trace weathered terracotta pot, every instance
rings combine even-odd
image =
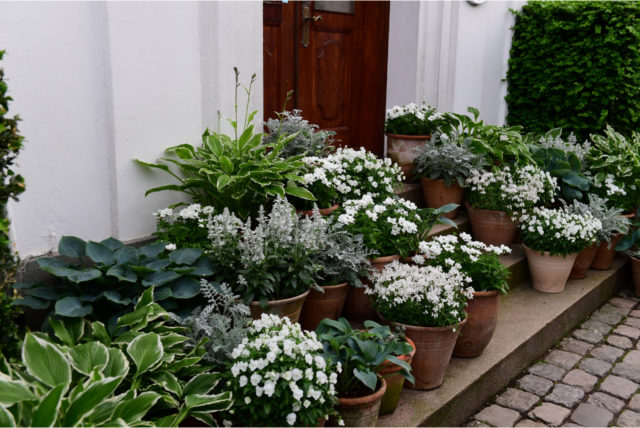
[[[607,243],[606,241],[600,243],[591,267],[592,269],[603,270],[607,270],[610,268],[613,261],[616,255],[615,247],[619,242],[626,234],[618,233],[611,236],[611,243]]]
[[[640,297],[640,259],[630,256],[630,261],[632,273],[634,288],[636,296]]]
[[[577,257],[578,253],[575,253],[564,256],[552,256],[547,252],[541,253],[530,248],[524,245],[533,286],[534,289],[546,293],[559,293],[563,291],[572,268],[574,262]]]
[[[325,318],[329,318],[334,320],[338,319],[342,311],[349,289],[349,284],[345,282],[337,285],[323,286],[324,293],[312,288],[304,303],[300,316],[300,323],[303,329],[310,331],[314,331],[319,323]]]
[[[467,321],[460,331],[453,353],[454,357],[462,357],[466,358],[479,356],[489,343],[494,333],[497,323],[500,296],[497,290],[490,291],[475,291],[472,299],[468,301],[464,311],[467,313]]]
[[[368,279],[362,277],[362,281],[365,286],[360,288],[351,287],[347,296],[343,311],[343,315],[350,320],[361,322],[367,320],[377,320],[375,311],[371,305],[370,297],[365,292],[365,287],[369,287],[370,283]],[[387,264],[400,259],[400,255],[392,255],[371,259],[372,271],[382,271]]]
[[[473,237],[477,240],[490,245],[508,245],[513,242],[516,235],[518,223],[513,221],[506,212],[502,211],[475,209],[467,202],[466,206],[470,219]]]
[[[372,427],[377,425],[378,418],[381,400],[386,391],[386,383],[384,379],[381,379],[381,386],[372,394],[360,397],[352,398],[338,398],[338,412],[343,419],[346,426],[355,427]],[[336,422],[330,418],[329,422],[330,426],[337,426]]]
[[[461,205],[464,198],[464,189],[459,186],[457,182],[452,182],[451,186],[446,186],[444,180],[440,179],[421,178],[422,187],[426,206],[430,208],[438,208],[450,203]],[[446,214],[442,216],[452,219],[456,218],[458,214],[459,208],[456,209]]]
[[[280,300],[268,301],[268,309],[263,310],[258,301],[252,301],[249,305],[252,319],[259,319],[263,313],[275,314],[282,318],[288,317],[292,323],[298,322],[301,310],[305,300],[309,294],[310,290],[308,290],[304,293],[290,298]]]
[[[380,411],[379,414],[384,415],[395,412],[406,378],[400,373],[401,367],[386,360],[378,374],[387,382],[387,389],[381,401]],[[397,357],[401,360],[411,364],[414,355],[416,351],[416,347],[413,341],[407,337],[406,340],[413,348],[413,350],[410,354]]]
[[[405,327],[405,335],[414,341],[416,348],[416,352],[411,365],[413,374],[415,378],[415,385],[405,384],[409,388],[423,390],[433,389],[442,385],[447,368],[459,333],[461,328],[465,324],[466,319],[455,326],[441,327],[421,327],[397,323]]]
[[[578,255],[575,261],[568,279],[581,279],[586,277],[588,270],[592,264],[597,252],[598,248],[598,244],[596,241],[595,243],[581,251]]]
[[[387,154],[392,160],[400,166],[405,176],[405,182],[410,182],[416,176],[411,172],[414,166],[413,161],[420,151],[427,143],[430,138],[430,135],[422,136],[402,135],[392,134],[387,134]]]
[[[339,208],[339,204],[335,204],[332,206],[327,208],[319,209],[319,213],[323,216],[327,216]],[[313,210],[296,210],[296,213],[303,215],[301,216],[311,217],[313,214]]]

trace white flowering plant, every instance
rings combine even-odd
[[[241,426],[316,426],[319,419],[324,419],[335,413],[334,408],[337,402],[337,393],[336,386],[341,368],[339,363],[334,364],[323,357],[323,345],[314,332],[303,331],[298,323],[293,323],[288,319],[269,314],[263,314],[259,320],[254,320],[249,327],[247,336],[231,353],[232,359],[229,364],[228,379],[227,385],[234,398],[232,421]]]
[[[471,278],[463,273],[461,264],[451,259],[446,259],[444,265],[416,265],[400,263],[395,261],[387,265],[382,272],[374,273],[373,278],[373,286],[364,291],[373,296],[373,305],[386,320],[414,326],[433,327],[454,326],[464,320],[466,316],[464,309],[468,300],[473,298],[473,288],[470,284]]]
[[[372,194],[366,194],[360,199],[346,201],[336,213],[339,223],[343,224],[346,230],[355,235],[363,236],[364,246],[370,250],[373,257],[377,257],[393,255],[409,256],[417,251],[419,243],[437,222],[456,225],[450,220],[441,215],[455,209],[456,204],[451,204],[435,209],[428,208],[420,209],[412,202],[402,198],[389,196],[381,202],[376,202]]]
[[[460,265],[460,271],[471,279],[471,285],[475,291],[487,291],[496,290],[505,295],[509,288],[508,281],[511,272],[499,261],[499,256],[511,253],[511,249],[503,245],[499,246],[489,245],[473,240],[469,234],[463,232],[458,235],[439,235],[434,237],[429,241],[422,241],[419,246],[420,252],[412,259],[418,264],[428,263],[432,265],[447,266],[447,260],[451,260]]]
[[[528,165],[520,167],[503,165],[499,168],[495,166],[491,171],[478,173],[474,171],[467,181],[467,200],[473,208],[479,209],[505,211],[513,217],[517,217],[518,213],[528,210],[537,205],[545,205],[554,201],[554,196],[558,181],[548,173],[533,165]]]
[[[387,111],[385,126],[385,132],[390,134],[403,135],[414,135],[423,136],[430,135],[439,127],[450,122],[450,115],[440,113],[433,107],[423,103],[419,105],[414,103],[401,106],[395,106]]]
[[[169,243],[170,247],[183,248],[187,247],[194,248],[205,248],[208,242],[207,230],[205,226],[208,218],[216,210],[211,206],[202,206],[199,204],[192,204],[181,209],[165,208],[153,213],[156,220],[156,232],[153,234],[158,237],[161,241]]]
[[[317,335],[324,345],[324,355],[326,359],[334,364],[339,365],[342,369],[338,377],[336,386],[339,397],[355,397],[368,395],[377,390],[379,383],[378,372],[387,360],[401,367],[400,373],[411,383],[415,381],[409,364],[397,357],[411,353],[414,348],[406,341],[402,331],[392,332],[389,326],[383,326],[373,321],[365,321],[363,330],[353,329],[348,321],[344,318],[333,320],[326,318],[320,322],[316,330]]]
[[[628,218],[622,216],[622,209],[609,205],[607,198],[602,198],[595,194],[590,194],[588,197],[588,203],[584,203],[576,201],[568,207],[569,211],[582,215],[590,215],[601,221],[601,229],[597,232],[596,239],[599,242],[606,242],[610,243],[612,235],[618,233],[628,233],[631,223]]]
[[[520,228],[522,239],[525,245],[538,252],[548,252],[552,255],[565,255],[579,252],[595,242],[598,234],[602,227],[602,222],[589,213],[578,214],[565,207],[556,209],[552,209],[541,207],[536,207],[531,212],[523,214],[520,218]]]

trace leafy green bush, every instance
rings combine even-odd
[[[282,152],[282,157],[286,158],[299,155],[312,156],[323,156],[329,153],[334,149],[333,144],[334,142],[333,137],[336,133],[333,131],[318,130],[318,125],[311,124],[302,117],[302,111],[295,109],[292,111],[284,111],[281,113],[277,113],[278,119],[269,119],[266,123],[268,133],[263,140],[263,144],[268,146],[278,141],[282,136],[295,135],[295,138],[289,141],[285,146]]]
[[[636,1],[538,1],[530,2],[517,12],[507,75],[508,93],[506,99],[508,106],[507,123],[523,126],[527,132],[543,132],[550,128],[560,127],[575,132],[579,140],[585,140],[590,133],[602,131],[607,123],[626,136],[640,127],[640,3]]]

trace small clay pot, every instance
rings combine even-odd
[[[438,208],[451,203],[461,205],[464,198],[464,189],[459,186],[457,182],[452,182],[451,186],[447,186],[442,179],[421,178],[422,187],[426,206],[430,208]],[[449,213],[443,214],[444,217],[452,219],[457,218],[459,207]]]
[[[265,313],[274,314],[282,318],[288,317],[292,323],[298,322],[301,310],[305,300],[309,294],[310,290],[307,291],[297,296],[285,299],[268,301],[268,308],[264,311],[258,301],[253,301],[249,304],[252,320],[260,319],[262,314]]]
[[[419,136],[407,135],[387,134],[387,154],[395,163],[399,165],[405,176],[405,182],[411,182],[416,176],[411,172],[414,167],[413,162],[421,150],[427,143],[431,135]]]
[[[508,245],[512,243],[516,235],[518,223],[513,221],[505,211],[475,209],[467,202],[465,203],[469,215],[473,237],[477,240],[490,245]]]
[[[379,414],[384,415],[395,412],[406,378],[400,373],[401,367],[389,361],[385,361],[378,373],[387,382],[387,389],[381,401],[380,411]],[[413,348],[413,352],[397,357],[401,360],[411,364],[414,355],[416,351],[416,347],[413,341],[407,337],[406,340]]]
[[[533,286],[533,288],[541,292],[548,293],[559,293],[563,291],[578,253],[574,253],[563,256],[557,255],[553,256],[548,252],[541,253],[530,248],[524,245]]]
[[[613,261],[616,255],[615,247],[619,242],[626,234],[621,233],[617,233],[611,236],[611,244],[605,241],[600,243],[591,267],[592,269],[601,270],[607,270],[610,268]]]
[[[319,209],[319,213],[323,216],[327,216],[339,208],[339,204],[335,204],[332,206],[327,208]],[[309,217],[313,216],[313,210],[296,210],[296,213],[301,215],[304,216]]]
[[[586,277],[588,270],[592,264],[597,252],[598,248],[598,243],[596,242],[588,247],[582,250],[578,255],[575,261],[568,279],[581,279]]]
[[[630,259],[634,288],[636,296],[640,297],[640,259],[630,256]]]
[[[314,332],[317,326],[323,319],[328,318],[335,320],[338,319],[341,313],[349,290],[349,284],[345,282],[341,284],[320,287],[324,290],[324,293],[312,288],[304,303],[300,316],[300,323],[303,329]]]
[[[381,400],[386,391],[386,383],[384,379],[380,379],[380,386],[377,391],[365,396],[353,398],[338,398],[338,412],[344,421],[346,427],[373,427],[377,425],[378,418]],[[335,422],[330,418],[329,422],[331,426],[337,426]]]
[[[479,356],[489,343],[494,333],[497,324],[500,295],[496,289],[489,291],[475,291],[472,299],[468,301],[464,311],[467,313],[467,321],[461,329],[453,352],[453,356],[467,358]]]

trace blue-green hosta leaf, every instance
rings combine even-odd
[[[86,268],[81,270],[65,269],[64,275],[57,275],[64,277],[70,281],[78,284],[84,282],[90,281],[97,278],[101,277],[102,275],[101,271],[95,268]]]
[[[135,248],[130,246],[126,246],[119,249],[115,252],[116,263],[119,265],[126,264],[137,264],[139,256],[138,250]]]
[[[36,259],[38,266],[43,270],[47,272],[52,268],[63,268],[67,266],[67,263],[63,260],[58,258],[43,257]]]
[[[199,257],[203,254],[203,250],[194,248],[184,248],[175,250],[169,253],[169,258],[175,263],[181,265],[190,265],[197,261]]]
[[[139,248],[139,252],[143,255],[147,257],[155,257],[162,253],[165,249],[166,243],[162,242],[153,242]]]
[[[145,287],[156,286],[160,286],[177,279],[180,275],[175,272],[171,271],[158,271],[146,276],[142,283]]]
[[[56,347],[31,333],[27,333],[24,340],[22,351],[22,360],[30,374],[45,384],[52,387],[62,384],[68,386],[71,379],[71,366],[61,351]]]
[[[51,427],[56,423],[62,397],[65,391],[65,385],[58,385],[49,391],[36,407],[32,418],[31,426],[36,427]]]
[[[361,371],[354,367],[353,373],[357,379],[358,379],[366,386],[375,392],[378,379],[376,373],[371,371]]]
[[[155,299],[157,302],[161,302],[173,296],[172,295],[171,285],[169,284],[155,289]]]
[[[123,305],[127,305],[131,304],[131,298],[127,297],[123,297],[120,293],[114,290],[108,290],[103,293],[103,296],[112,302]]]
[[[74,426],[80,422],[93,411],[96,406],[113,394],[114,391],[121,382],[124,377],[109,377],[92,382],[72,401],[65,414],[62,425],[65,426]]]
[[[58,247],[58,252],[62,255],[74,258],[82,258],[85,254],[86,242],[79,238],[71,236],[63,236],[60,241]]]
[[[114,252],[120,249],[124,246],[123,242],[112,237],[109,237],[109,238],[102,240],[100,243],[106,246]]]
[[[12,303],[12,305],[25,306],[30,307],[34,309],[45,309],[49,308],[51,302],[30,296],[24,296],[26,297],[16,299]]]
[[[199,281],[193,278],[189,277],[181,277],[175,281],[172,285],[172,297],[180,299],[188,299],[197,296],[200,292],[200,285]]]
[[[125,421],[129,425],[140,421],[152,407],[153,407],[160,397],[160,395],[154,392],[144,392],[134,398],[126,400],[117,405],[112,418],[119,418]]]
[[[160,362],[164,354],[164,349],[159,336],[155,333],[147,333],[138,336],[131,341],[127,347],[127,352],[131,357],[136,365],[136,376],[137,376],[153,368],[156,364]]]
[[[195,268],[191,273],[191,275],[202,277],[207,277],[213,275],[214,271],[213,268],[213,264],[211,260],[206,256],[202,256],[193,266]]]
[[[155,270],[150,268],[146,266],[136,265],[129,265],[128,268],[132,270],[136,275],[141,276],[147,275],[155,272]]]
[[[66,290],[62,287],[51,285],[45,285],[38,287],[31,288],[29,292],[29,296],[35,297],[46,300],[57,300],[62,294]]]
[[[106,276],[112,276],[117,278],[121,281],[135,283],[138,278],[136,274],[130,267],[125,265],[118,264],[113,266],[107,271]]]
[[[9,377],[0,375],[0,405],[9,406],[23,401],[32,400],[36,400],[37,398],[26,383],[22,381],[9,379]]]
[[[93,241],[89,241],[86,245],[86,254],[93,262],[108,266],[112,265],[116,262],[114,252],[107,246],[103,244]]]
[[[108,361],[102,372],[106,377],[123,377],[127,375],[129,371],[129,361],[121,350],[116,348],[108,348]]]
[[[55,314],[68,317],[84,317],[89,314],[93,312],[93,307],[90,305],[84,305],[81,299],[77,297],[73,296],[69,296],[62,299],[56,302],[55,309]]]
[[[0,407],[0,427],[16,427],[17,425],[13,416],[11,412],[8,411],[5,407],[1,406]]]
[[[154,272],[159,271],[167,267],[173,263],[170,259],[158,259],[152,258],[144,262],[143,265],[153,270]]]
[[[98,342],[91,342],[79,345],[78,345],[70,349],[68,352],[72,366],[79,372],[88,376],[89,376],[93,370],[102,371],[107,364],[109,357],[107,347]]]

